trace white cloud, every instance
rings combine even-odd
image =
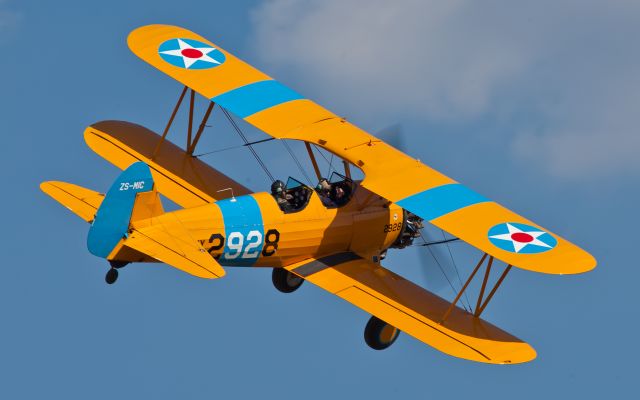
[[[0,0],[0,42],[5,38],[6,34],[16,28],[20,20],[21,16],[18,12],[6,9],[6,0]]]
[[[562,178],[610,174],[630,169],[640,174],[637,114],[640,94],[640,57],[635,43],[640,35],[640,2],[627,0],[609,1],[557,1],[517,2],[458,0],[439,1],[435,0],[326,0],[320,1],[272,0],[253,11],[255,31],[252,40],[260,59],[285,80],[297,80],[299,89],[312,94],[332,109],[350,112],[372,124],[409,117],[441,122],[468,121],[491,116],[509,121],[515,133],[508,137],[515,157],[546,167],[551,174]]]

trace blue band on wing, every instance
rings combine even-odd
[[[397,202],[401,207],[429,221],[465,207],[475,204],[490,201],[477,193],[460,184],[457,183],[453,184],[448,184],[430,189],[410,196]]]
[[[272,107],[286,102],[303,98],[300,94],[274,80],[268,80],[254,83],[240,87],[210,99],[241,118],[245,118],[256,113]]]
[[[252,266],[260,256],[264,243],[264,229],[261,211],[257,202],[252,196],[248,195],[230,199],[220,200],[214,203],[220,208],[224,220],[225,238],[225,242],[223,254],[218,260],[222,265],[229,266]]]

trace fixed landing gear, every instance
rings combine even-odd
[[[374,316],[372,316],[365,327],[364,336],[365,341],[370,348],[377,350],[382,350],[387,348],[393,344],[399,336],[400,330]]]
[[[116,282],[118,278],[119,272],[118,274],[118,269],[123,267],[129,263],[127,262],[109,261],[111,267],[107,272],[105,276],[105,282],[110,285]]]
[[[304,281],[304,279],[290,272],[283,268],[274,268],[272,274],[272,281],[276,289],[284,293],[290,293],[296,290],[301,286]]]
[[[115,283],[118,277],[118,270],[114,268],[110,268],[106,274],[105,277],[105,281],[107,284],[111,284]]]

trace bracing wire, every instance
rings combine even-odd
[[[440,229],[444,240],[453,265],[461,288],[463,286],[460,274],[452,254],[452,252],[448,242],[446,242],[446,236],[444,230]],[[471,310],[471,305],[466,291],[465,290],[464,295],[466,300]]]
[[[457,292],[453,284],[444,270],[444,269],[437,258],[433,252],[433,251],[430,246],[426,246],[430,253],[432,257],[435,261],[442,274],[445,278],[449,285],[454,295],[454,297],[457,293]],[[420,234],[421,239],[426,243],[428,243],[427,242],[423,235],[421,231],[418,231]],[[465,304],[461,304],[465,309],[466,310],[467,309]]]
[[[329,162],[329,169],[327,175],[328,176],[330,175],[331,171],[331,169],[334,169],[335,170],[332,165],[334,157],[334,155],[332,152],[331,157],[331,158]]]
[[[251,145],[231,116],[225,108],[220,107],[220,108],[235,130],[245,143],[252,153],[256,159],[259,164],[272,182],[276,181],[270,172],[255,150]]]
[[[281,141],[286,149],[293,159],[299,169],[303,175],[309,183],[310,187],[313,187],[313,183],[306,172],[296,156],[295,155],[286,141],[287,140],[283,140]]]
[[[327,163],[329,166],[329,172],[327,176],[329,176],[331,172],[332,168],[335,172],[336,171],[334,167],[333,169],[332,162],[329,161],[321,150],[314,144],[314,147],[316,150],[322,157]],[[332,156],[333,158],[333,153]]]
[[[240,145],[232,146],[214,150],[198,154],[193,156],[194,157],[196,158],[212,154],[240,148],[245,147],[252,146],[252,145],[266,142],[271,141],[276,139],[274,138],[266,138],[268,139],[264,139]]]

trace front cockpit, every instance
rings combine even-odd
[[[281,210],[285,213],[294,213],[303,210],[309,202],[313,191],[310,187],[291,177],[289,177],[286,184],[279,180],[274,182],[271,189],[272,195],[277,202]]]

